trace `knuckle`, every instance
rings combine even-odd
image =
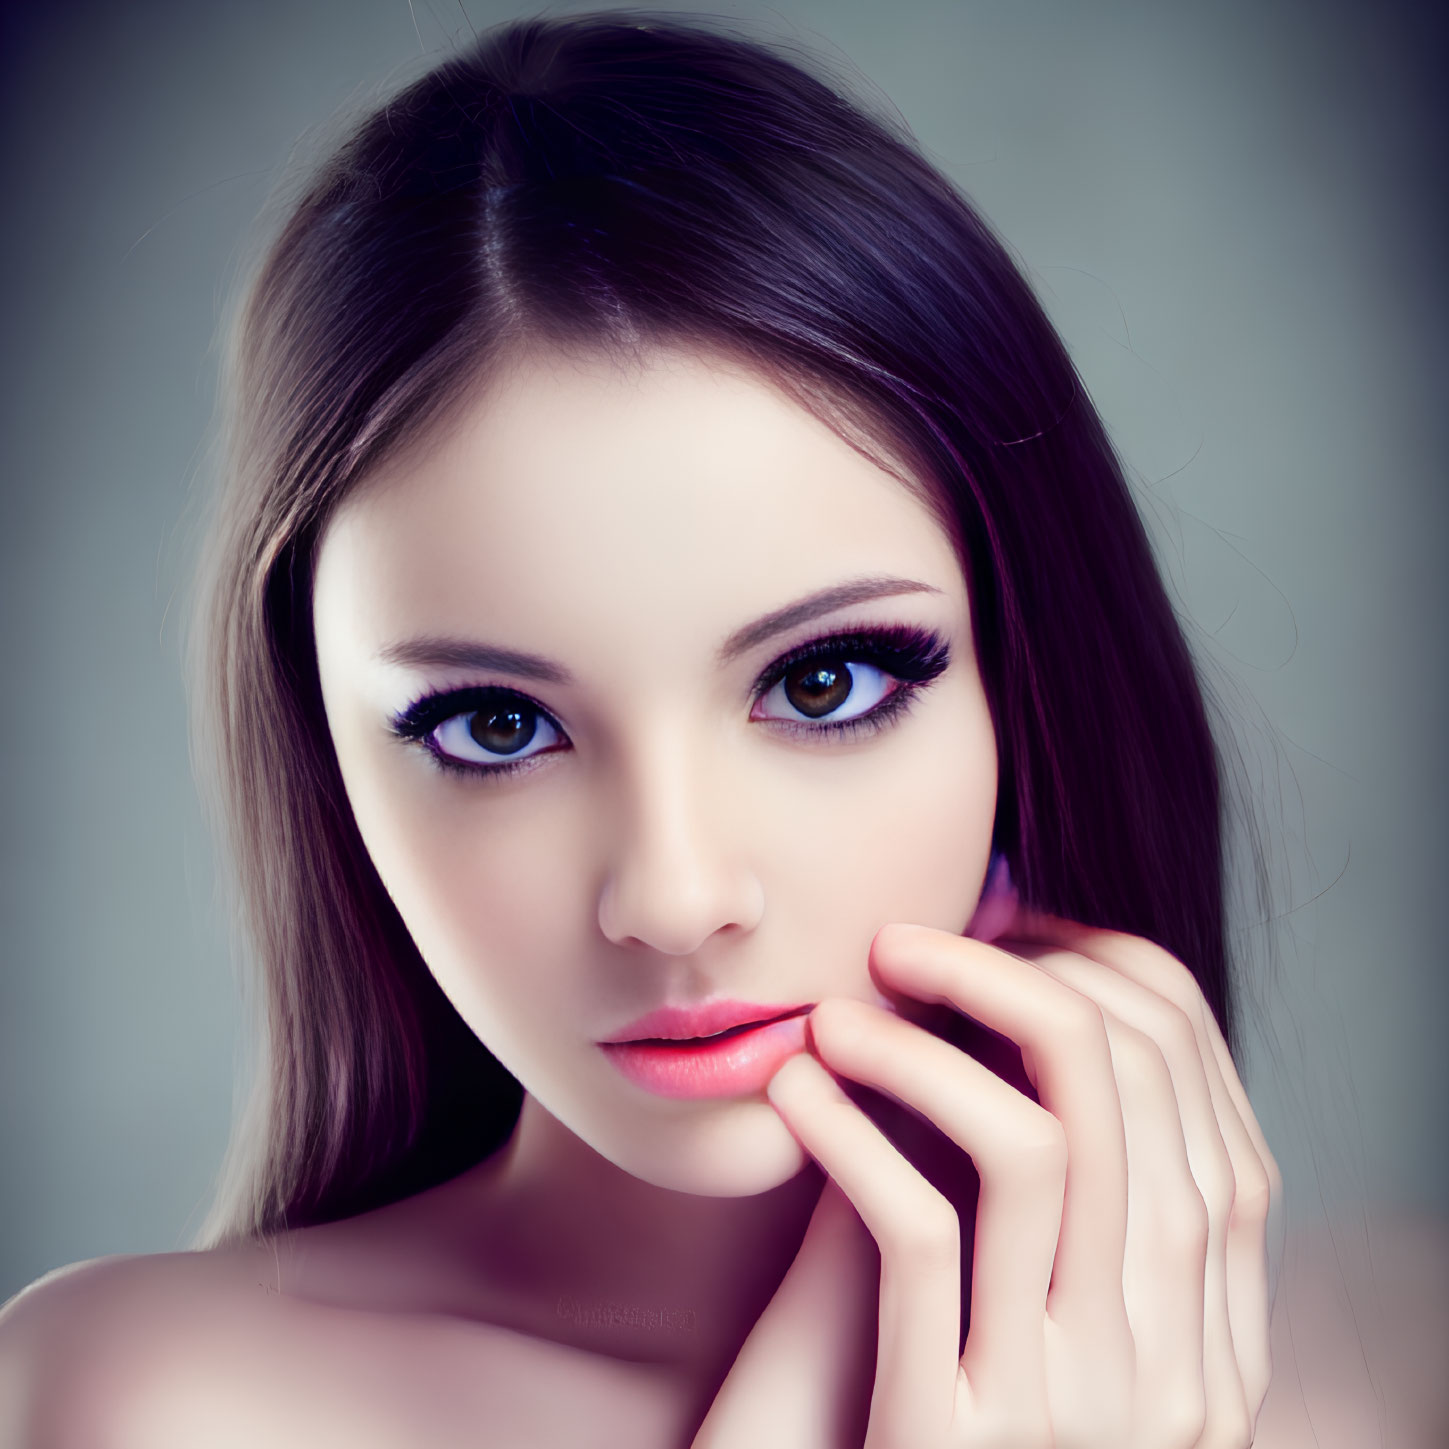
[[[1165,1245],[1172,1254],[1192,1262],[1202,1262],[1206,1258],[1210,1236],[1210,1215],[1206,1202],[1194,1186],[1189,1185],[1165,1215],[1162,1232]]]
[[[1164,1410],[1161,1425],[1160,1441],[1165,1449],[1194,1449],[1202,1440],[1206,1424],[1206,1404],[1199,1384],[1197,1393],[1175,1394]]]
[[[1258,1165],[1241,1170],[1237,1176],[1231,1213],[1231,1221],[1256,1227],[1266,1223],[1271,1205],[1271,1186],[1268,1173]]]
[[[1230,1174],[1225,1185],[1218,1181],[1214,1174],[1214,1181],[1203,1185],[1200,1189],[1208,1211],[1210,1227],[1217,1226],[1221,1232],[1231,1227],[1233,1194]]]
[[[1054,1035],[1059,1038],[1068,1050],[1089,1048],[1106,1041],[1106,1028],[1100,1007],[1090,998],[1064,988],[1061,996],[1054,1006]]]
[[[1110,957],[1115,956],[1130,964],[1129,973],[1145,983],[1149,982],[1156,991],[1191,1014],[1202,1000],[1200,988],[1190,968],[1163,947],[1144,937],[1113,931],[1096,932],[1102,947]]]
[[[1068,1157],[1067,1133],[1059,1120],[1044,1110],[1038,1108],[1029,1119],[1029,1125],[1016,1137],[1011,1150],[1011,1169],[1015,1175],[1025,1177],[1034,1183],[1051,1182],[1065,1177]]]
[[[1165,1002],[1160,1010],[1161,1022],[1159,1038],[1165,1054],[1176,1060],[1184,1060],[1200,1054],[1197,1036],[1190,1015],[1174,1002]]]
[[[1263,1154],[1264,1167],[1268,1175],[1270,1195],[1272,1202],[1281,1202],[1284,1191],[1284,1183],[1280,1167],[1272,1153],[1266,1149]]]
[[[1224,1408],[1204,1417],[1205,1423],[1198,1442],[1200,1449],[1251,1449],[1255,1428],[1242,1402],[1231,1408]]]
[[[960,1252],[960,1223],[954,1208],[941,1194],[931,1188],[922,1193],[888,1230],[885,1251],[892,1257],[910,1266],[932,1270],[949,1266],[958,1260]]]
[[[1204,1008],[1205,1002],[1198,980],[1184,963],[1164,950],[1153,948],[1153,966],[1159,978],[1164,996],[1190,1020],[1196,1017]]]
[[[1114,1066],[1121,1087],[1137,1092],[1156,1094],[1171,1083],[1164,1058],[1155,1041],[1148,1035],[1132,1027],[1122,1026],[1113,1029],[1112,1036]]]
[[[1244,1367],[1243,1376],[1245,1394],[1249,1410],[1256,1428],[1257,1418],[1266,1399],[1272,1376],[1271,1352],[1267,1351],[1265,1346],[1265,1353]]]
[[[1194,1176],[1197,1188],[1207,1208],[1211,1222],[1225,1224],[1230,1221],[1236,1192],[1235,1178],[1232,1164],[1225,1147],[1219,1142],[1206,1150],[1201,1169],[1194,1167]]]

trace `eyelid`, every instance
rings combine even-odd
[[[775,659],[760,673],[752,690],[752,699],[757,703],[796,663],[815,658],[831,658],[877,665],[898,679],[922,683],[940,673],[949,661],[950,650],[944,638],[933,628],[909,624],[880,623],[844,627],[806,640]]]
[[[759,722],[803,736],[838,739],[882,728],[908,708],[918,690],[934,681],[949,665],[951,653],[947,639],[932,627],[903,623],[870,623],[844,626],[807,639],[773,660],[758,676],[751,692],[751,713],[796,663],[819,658],[866,664],[898,680],[900,687],[862,714],[835,722],[823,717],[817,722],[768,719]],[[394,735],[426,750],[439,769],[479,779],[498,778],[529,769],[549,754],[560,752],[557,747],[514,759],[504,757],[495,763],[461,760],[442,751],[433,739],[441,726],[457,716],[478,710],[493,699],[510,699],[524,702],[555,730],[564,749],[573,749],[572,741],[555,715],[540,702],[515,686],[494,683],[466,685],[425,693],[389,720]]]
[[[561,724],[550,710],[523,691],[510,686],[489,684],[485,685],[465,685],[452,688],[425,692],[390,719],[390,725],[394,733],[406,739],[421,740],[434,733],[446,721],[458,715],[474,712],[493,699],[521,699],[554,727],[563,739],[568,737]]]
[[[948,653],[943,639],[930,627],[893,623],[866,623],[844,626],[806,639],[772,660],[757,676],[750,694],[756,700],[777,682],[792,665],[807,658],[827,656],[869,662],[875,659],[899,662],[903,659],[944,656]],[[563,726],[551,710],[524,690],[512,685],[488,683],[425,691],[390,720],[394,732],[414,738],[432,731],[454,714],[466,712],[470,699],[505,696],[524,700],[563,733]]]
[[[389,720],[392,733],[406,745],[424,751],[436,770],[471,782],[498,781],[525,773],[541,765],[549,756],[574,748],[568,735],[551,711],[522,691],[507,685],[468,685],[425,693]],[[479,711],[492,700],[518,700],[528,705],[556,734],[558,743],[528,754],[501,756],[495,761],[465,760],[444,750],[436,738],[442,727],[458,717]]]

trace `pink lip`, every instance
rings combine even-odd
[[[763,1006],[732,1002],[713,1002],[691,1009],[665,1007],[638,1020],[609,1041],[598,1043],[612,1064],[629,1080],[652,1093],[681,1100],[743,1095],[762,1091],[787,1058],[806,1049],[806,1015],[812,1006]]]
[[[793,1004],[784,1003],[760,1004],[721,999],[700,1003],[691,1007],[665,1005],[630,1023],[603,1041],[601,1045],[647,1041],[676,1041],[709,1037],[741,1025],[770,1022],[811,1010],[813,1003]]]

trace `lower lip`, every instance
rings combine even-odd
[[[779,1067],[791,1056],[806,1050],[806,1018],[805,1014],[761,1025],[728,1037],[687,1042],[639,1042],[599,1044],[610,1061],[628,1080],[657,1095],[679,1099],[717,1098],[762,1092]]]

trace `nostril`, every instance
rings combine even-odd
[[[649,949],[672,957],[696,954],[709,939],[720,932],[751,931],[763,915],[763,891],[757,879],[748,871],[724,869],[706,876],[702,871],[689,880],[667,879],[662,871],[656,877],[636,864],[606,879],[599,898],[597,915],[600,932],[615,945]]]

